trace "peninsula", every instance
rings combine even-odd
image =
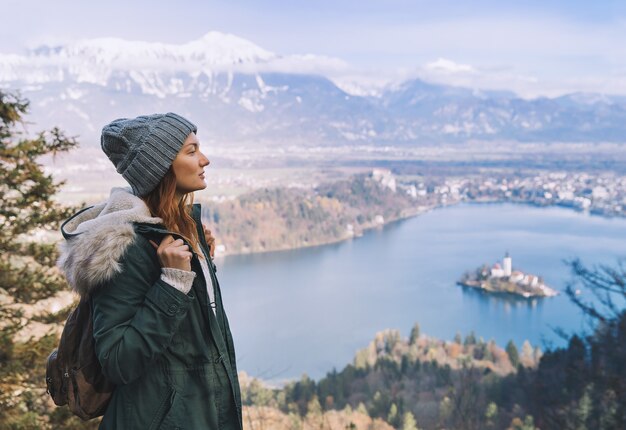
[[[495,263],[490,269],[486,264],[472,272],[466,272],[461,279],[457,282],[459,285],[481,289],[488,292],[495,293],[507,293],[519,295],[526,298],[533,297],[549,297],[557,295],[557,291],[545,285],[541,277],[531,274],[527,274],[518,270],[512,270],[512,259],[507,252],[501,264]]]

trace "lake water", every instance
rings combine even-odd
[[[366,346],[379,330],[396,327],[406,337],[414,323],[419,322],[423,334],[449,340],[459,331],[464,336],[472,331],[486,340],[493,339],[502,347],[512,338],[520,348],[526,338],[535,346],[563,345],[564,341],[555,334],[554,327],[577,332],[587,327],[580,312],[564,295],[542,299],[520,299],[489,295],[457,286],[456,281],[465,271],[501,260],[507,250],[512,255],[513,268],[542,276],[549,286],[561,291],[572,278],[563,260],[579,256],[587,264],[614,263],[618,257],[626,257],[626,219],[610,219],[578,213],[564,208],[546,208],[509,204],[465,204],[440,209],[366,233],[363,237],[333,245],[284,252],[228,257],[217,261],[221,285],[238,355],[238,367],[252,375],[275,381],[299,377],[304,373],[317,379],[334,368],[339,370],[352,361],[356,351]]]

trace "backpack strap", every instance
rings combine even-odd
[[[168,235],[172,235],[175,239],[179,239],[183,241],[185,245],[187,245],[193,254],[196,254],[193,247],[189,243],[183,236],[178,233],[170,231],[162,227],[156,226],[153,224],[138,223],[134,223],[136,232],[147,238],[148,240],[152,240],[158,243],[162,240],[164,236]],[[215,264],[211,258],[208,258],[207,261],[211,266],[211,267],[216,273],[217,269]],[[203,238],[200,238],[201,244]]]

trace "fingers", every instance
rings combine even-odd
[[[156,249],[160,248],[159,247],[159,245],[157,245],[154,241],[150,240],[149,239],[150,244]]]
[[[167,245],[167,247],[188,247],[182,239],[177,239]]]
[[[183,261],[190,261],[192,258],[192,254],[189,252],[185,252],[181,253],[177,253],[172,255],[171,257],[177,258]]]
[[[178,256],[190,259],[192,254],[190,251],[190,247],[181,240],[176,240],[169,245],[164,251],[172,255],[178,255]]]
[[[162,267],[169,267],[184,270],[191,270],[190,262],[193,256],[189,246],[181,239],[174,239],[172,235],[167,235],[162,240],[157,250],[157,251]],[[154,247],[155,243],[151,242]]]
[[[160,247],[162,248],[179,247],[184,246],[188,248],[184,241],[181,239],[174,239],[172,235],[166,235],[161,242]]]
[[[154,241],[150,240],[150,243],[155,247],[162,253],[183,253],[182,255],[191,255],[190,249],[188,245],[181,239],[174,239],[172,235],[166,235],[162,240],[158,247]],[[188,254],[183,254],[186,252]]]
[[[172,235],[165,235],[162,240],[160,245],[164,245],[166,246],[170,243],[171,243],[175,241]]]

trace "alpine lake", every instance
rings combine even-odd
[[[457,332],[465,336],[473,330],[477,338],[494,339],[502,348],[511,338],[520,348],[525,339],[544,349],[565,345],[556,329],[569,333],[589,331],[590,326],[580,311],[563,292],[567,284],[575,279],[565,261],[579,257],[585,265],[616,264],[619,257],[626,257],[626,219],[600,217],[558,207],[543,208],[526,205],[499,203],[495,204],[464,204],[441,208],[367,232],[361,237],[335,244],[280,252],[230,256],[216,260],[222,292],[236,346],[238,369],[275,384],[306,375],[318,379],[334,368],[339,370],[351,362],[357,350],[366,347],[378,331],[389,328],[397,329],[406,337],[415,323],[419,323],[422,334],[451,341]],[[463,272],[501,261],[507,250],[512,257],[513,268],[542,277],[548,286],[561,292],[558,296],[547,298],[524,298],[510,295],[492,294],[456,285]],[[591,298],[589,291],[581,290],[581,298]]]

